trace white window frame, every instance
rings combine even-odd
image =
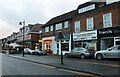
[[[104,14],[103,17],[103,22],[104,28],[108,27],[112,27],[112,14],[110,13],[106,13],[108,14]],[[106,16],[109,15],[109,19],[108,17],[106,21],[105,16]],[[109,21],[109,25],[107,25],[108,23]]]
[[[111,4],[115,2],[119,2],[120,0],[106,0],[106,4]]]
[[[62,23],[57,24],[54,26],[56,26],[56,30],[61,30],[62,28]]]
[[[81,28],[80,30],[80,21],[75,21],[75,32],[80,32]]]
[[[94,29],[94,25],[93,20],[94,22],[93,18],[92,16],[92,18],[88,18],[87,21],[87,30],[93,30]]]
[[[45,27],[45,32],[49,32],[49,27]]]
[[[90,4],[92,5],[89,5],[85,7],[79,9],[78,12],[79,13],[81,13],[89,11],[95,9],[95,4]]]
[[[69,25],[67,20],[66,22],[65,20],[64,24],[64,28],[68,28],[68,24]]]
[[[50,31],[53,31],[53,25],[50,26]]]

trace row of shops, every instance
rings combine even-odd
[[[117,27],[113,27],[109,28],[101,29],[90,31],[81,32],[77,33],[69,34],[63,34],[64,38],[64,40],[60,42],[57,37],[59,36],[57,35],[55,36],[42,38],[43,42],[42,43],[42,50],[46,50],[54,52],[52,53],[54,54],[60,54],[61,52],[61,48],[63,52],[63,54],[67,52],[68,52],[72,51],[70,50],[76,47],[82,47],[95,50],[95,51],[107,49],[108,48],[116,45],[120,45],[120,26]]]

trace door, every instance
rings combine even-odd
[[[110,58],[117,58],[118,56],[118,51],[116,46],[114,47],[112,47],[112,48],[108,50],[107,57]]]
[[[116,37],[114,38],[115,42],[114,40],[114,47],[116,45],[120,45],[120,37]]]
[[[78,48],[74,48],[70,54],[68,55],[75,57],[76,57],[78,50]]]

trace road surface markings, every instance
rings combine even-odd
[[[94,74],[91,74],[80,72],[70,70],[64,69],[59,68],[59,70],[60,70],[72,73],[80,75],[88,75],[89,76]]]
[[[80,75],[93,76],[95,77],[95,75],[87,73],[75,71],[70,70],[66,69],[58,68],[53,66],[41,64],[37,63],[32,63],[36,65],[41,65],[41,66],[49,68],[56,69],[67,72],[72,73],[79,75]]]

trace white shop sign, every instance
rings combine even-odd
[[[97,39],[97,30],[93,30],[95,31],[90,31],[77,33],[73,33],[73,41],[77,41],[86,40],[93,40]]]

